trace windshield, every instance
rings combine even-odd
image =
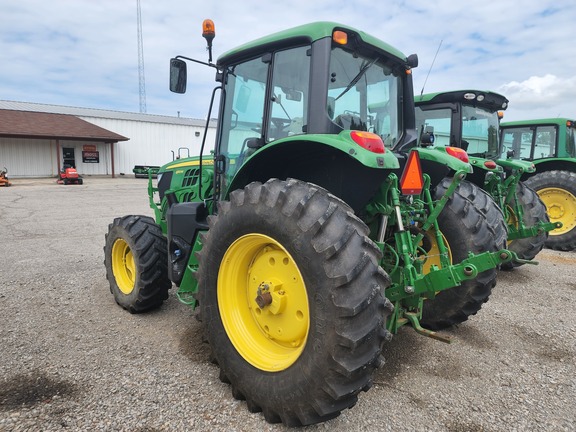
[[[310,56],[307,54],[311,46],[300,46],[261,56],[230,67],[227,71],[225,83],[224,107],[220,125],[220,145],[219,152],[224,158],[224,171],[223,186],[227,186],[239,168],[257,149],[274,140],[304,133],[308,101],[308,89],[310,78]]]
[[[328,114],[333,123],[343,130],[357,130],[368,131],[378,134],[388,147],[393,147],[400,138],[401,120],[399,97],[401,93],[401,80],[391,61],[382,55],[374,53],[368,56],[350,52],[336,46],[332,51],[330,63],[330,79],[328,93]]]
[[[416,124],[418,132],[418,142],[419,146],[424,133],[434,133],[434,146],[454,146],[463,148],[472,156],[492,158],[498,156],[498,133],[499,121],[497,112],[492,112],[478,107],[462,106],[461,122],[461,131],[460,142],[458,142],[457,130],[452,123],[452,108],[447,108],[424,107],[416,107]]]
[[[416,107],[415,115],[416,119],[416,125],[418,133],[418,144],[420,147],[422,138],[425,133],[434,133],[434,146],[454,146],[458,145],[450,140],[451,133],[452,108],[441,108],[425,109],[422,107]]]
[[[467,153],[472,156],[491,157],[499,157],[498,146],[498,133],[499,121],[497,112],[491,112],[480,107],[463,106],[462,113],[462,141],[465,147],[467,142]]]
[[[508,155],[515,159],[526,159],[530,160],[551,157],[555,157],[555,153],[557,137],[557,128],[554,126],[540,126],[536,127],[528,126],[522,126],[520,127],[512,127],[503,129],[502,138],[502,151],[503,155]]]

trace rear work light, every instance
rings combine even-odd
[[[400,188],[403,195],[418,195],[422,192],[424,180],[423,179],[421,166],[418,151],[412,151],[409,155],[408,160],[401,177],[400,184]]]
[[[464,162],[468,163],[469,161],[468,155],[467,155],[466,151],[460,148],[456,147],[446,147],[446,152],[450,155]]]
[[[385,147],[383,142],[380,136],[376,134],[370,132],[360,131],[351,131],[350,135],[354,142],[355,142],[362,147],[374,153],[385,153]]]

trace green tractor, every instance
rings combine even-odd
[[[177,298],[196,309],[222,380],[230,384],[234,398],[245,400],[250,412],[263,412],[266,421],[294,426],[311,424],[331,419],[357,402],[359,392],[370,389],[373,373],[382,363],[383,343],[407,324],[423,335],[449,342],[450,338],[435,331],[464,321],[479,310],[493,290],[498,266],[517,257],[505,248],[506,226],[499,208],[474,185],[462,180],[473,171],[463,150],[450,148],[435,149],[413,148],[416,137],[411,70],[417,65],[417,56],[407,56],[368,34],[340,24],[320,22],[297,27],[245,44],[211,61],[214,24],[208,20],[203,27],[209,50],[208,63],[180,56],[171,59],[170,90],[183,94],[186,87],[186,59],[215,69],[218,84],[213,93],[208,119],[216,96],[220,96],[216,144],[207,152],[204,139],[199,156],[171,161],[159,170],[156,183],[149,179],[149,198],[156,219],[133,215],[115,219],[108,229],[104,250],[107,277],[116,302],[133,314],[160,307],[173,283],[178,287]]]
[[[419,144],[425,146],[452,146],[467,150],[474,172],[467,176],[467,180],[475,184],[491,196],[501,209],[508,224],[508,248],[516,253],[521,260],[514,260],[503,264],[501,268],[509,270],[533,259],[543,248],[550,230],[557,228],[557,224],[550,222],[546,213],[546,208],[536,193],[521,180],[523,176],[535,172],[535,166],[532,162],[517,160],[502,160],[498,138],[499,123],[503,112],[508,107],[508,100],[503,96],[494,92],[475,90],[460,90],[447,92],[425,94],[415,97],[416,111],[416,123],[419,133]],[[435,139],[430,143],[430,135]]]
[[[544,203],[551,221],[558,222],[559,227],[550,232],[545,245],[552,249],[567,251],[576,250],[576,121],[565,118],[552,118],[535,120],[519,121],[502,123],[500,140],[503,153],[507,155],[508,160],[518,160],[529,161],[535,164],[538,172],[527,172],[522,174],[522,180],[536,192]]]

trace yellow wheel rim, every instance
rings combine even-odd
[[[310,325],[308,300],[306,287],[298,267],[293,258],[280,243],[270,237],[260,234],[248,234],[239,238],[229,247],[224,256],[219,270],[217,296],[220,315],[227,335],[238,352],[248,363],[261,370],[272,372],[282,371],[296,362],[305,347]]]
[[[547,208],[547,212],[551,222],[561,222],[563,226],[549,232],[549,235],[555,236],[564,234],[572,230],[576,225],[576,197],[567,190],[559,188],[545,188],[536,192]]]
[[[128,295],[133,291],[136,279],[136,266],[132,252],[127,242],[122,239],[117,239],[112,246],[112,270],[118,287],[122,293]]]
[[[518,227],[518,218],[514,211],[512,207],[507,205],[508,216],[507,220],[507,224],[508,226],[512,226],[516,228]],[[507,246],[509,246],[513,241],[514,240],[507,240]]]
[[[425,234],[425,236],[430,243],[430,249],[427,254],[420,257],[424,262],[423,269],[423,274],[427,274],[430,272],[432,264],[442,269],[440,251],[436,237],[434,229],[430,228]],[[442,234],[443,241],[446,246],[449,260],[450,263],[452,263],[452,256],[450,248],[448,243],[444,235]],[[419,246],[422,247],[423,245],[422,241]]]

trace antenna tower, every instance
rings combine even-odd
[[[142,28],[141,11],[140,0],[137,0],[137,27],[138,49],[138,61],[139,83],[139,91],[140,113],[146,113],[146,97],[145,82],[144,59],[143,47]]]

